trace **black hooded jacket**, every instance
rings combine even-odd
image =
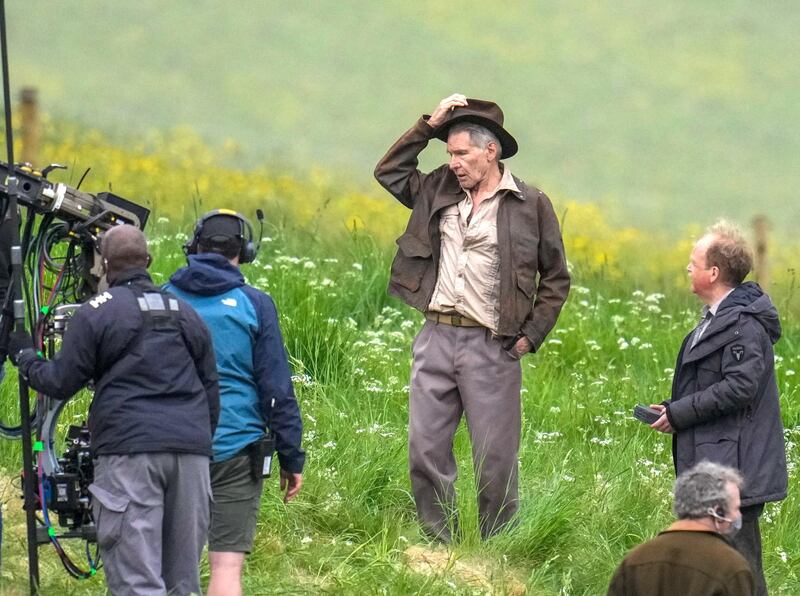
[[[122,272],[107,291],[84,303],[74,314],[63,338],[61,350],[50,360],[39,359],[31,350],[21,356],[20,368],[33,388],[57,399],[67,399],[93,379],[96,391],[89,412],[92,451],[97,455],[130,454],[149,452],[173,452],[211,455],[211,440],[219,415],[219,392],[217,371],[210,334],[202,320],[188,304],[166,293],[162,294],[174,314],[151,325],[137,298],[141,292],[160,293],[144,269],[129,269]]]
[[[685,338],[677,359],[671,398],[667,405],[667,416],[675,432],[673,439],[673,455],[677,474],[706,459],[738,469],[745,480],[741,493],[742,507],[785,499],[788,484],[784,439],[775,374],[773,345],[780,338],[781,329],[777,311],[768,296],[754,282],[745,282],[735,288],[721,304],[696,345],[690,349],[692,333]]]

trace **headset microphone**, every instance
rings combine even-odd
[[[263,236],[264,218],[264,213],[260,208],[256,210],[256,216],[259,223],[259,233],[258,242],[256,246],[256,254],[260,249]]]

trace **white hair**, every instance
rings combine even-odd
[[[496,135],[491,132],[488,128],[478,124],[470,122],[462,122],[453,125],[449,130],[448,136],[464,132],[469,132],[470,140],[473,145],[483,149],[487,147],[488,143],[493,142],[497,149],[497,160],[499,161],[502,157],[502,147]]]
[[[674,512],[679,519],[699,519],[709,515],[708,510],[719,508],[728,516],[730,494],[727,486],[729,482],[741,489],[743,480],[740,474],[732,468],[704,460],[679,476],[676,481],[674,491]]]

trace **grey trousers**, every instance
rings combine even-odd
[[[173,453],[146,453],[144,454],[99,456],[95,462],[95,477],[90,489],[100,551],[109,590],[114,595],[177,595],[200,594],[199,563],[208,532],[210,495],[209,456]]]
[[[761,538],[759,524],[759,519],[764,507],[763,503],[741,508],[742,520],[742,527],[732,540],[734,546],[751,565],[755,584],[755,596],[768,596],[767,587],[763,571]]]
[[[473,461],[478,490],[478,507],[481,536],[486,538],[497,532],[512,519],[518,508],[518,456],[521,426],[520,396],[521,382],[521,366],[518,358],[507,353],[487,329],[480,327],[455,327],[428,320],[414,341],[409,410],[409,454],[410,476],[419,520],[424,532],[448,543],[457,527],[454,484],[457,477],[457,467],[453,452],[453,439],[461,418],[465,414],[471,440]]]

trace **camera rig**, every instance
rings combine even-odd
[[[11,255],[14,266],[9,290],[18,286],[26,300],[14,300],[15,292],[7,291],[0,319],[0,345],[4,345],[11,328],[11,315],[31,331],[35,348],[49,358],[54,354],[74,312],[79,305],[104,287],[98,239],[103,232],[117,225],[128,224],[143,229],[149,214],[148,209],[111,193],[90,194],[62,183],[51,182],[46,175],[62,166],[49,166],[38,172],[28,164],[9,165],[0,161],[0,217],[17,215],[21,232],[18,248]],[[66,402],[38,393],[31,412],[27,385],[20,381],[20,426],[0,425],[0,434],[10,437],[35,438],[28,456],[24,458],[22,475],[28,521],[29,563],[32,590],[38,589],[38,546],[48,543],[53,545],[65,568],[74,577],[82,579],[95,575],[99,560],[96,547],[93,554],[89,544],[95,541],[95,527],[91,509],[91,497],[88,488],[94,477],[89,433],[86,426],[70,426],[66,436],[67,450],[57,457],[59,418]],[[65,537],[85,540],[88,569],[83,569],[73,562],[60,543]],[[14,195],[18,208],[11,205]]]
[[[27,163],[17,164],[14,159],[5,9],[5,0],[0,0],[0,55],[2,70],[7,162],[0,162],[0,354],[0,366],[5,359],[10,331],[30,330],[34,345],[44,357],[54,354],[76,308],[103,287],[102,260],[98,251],[100,234],[114,226],[128,224],[144,229],[149,213],[149,209],[109,192],[90,194],[60,182],[52,182],[47,178],[51,171],[64,168],[56,163],[39,170]],[[91,512],[89,486],[94,476],[89,432],[85,426],[71,426],[67,434],[68,447],[61,457],[56,456],[59,418],[65,403],[38,393],[32,405],[27,379],[19,375],[20,424],[12,427],[0,422],[0,437],[21,438],[23,459],[22,479],[26,517],[29,582],[32,595],[39,592],[38,546],[48,542],[54,546],[66,570],[75,578],[88,578],[95,574],[100,559],[90,551],[90,543],[95,541],[95,527]],[[79,569],[62,548],[60,539],[79,538],[85,541],[88,570]],[[57,526],[50,520],[57,517]]]
[[[0,213],[4,218],[11,206],[10,198],[16,193],[21,233],[17,254],[11,257],[20,264],[14,267],[9,288],[18,285],[25,297],[24,317],[32,334],[35,348],[49,358],[54,354],[74,312],[79,305],[104,287],[99,249],[99,238],[103,232],[117,225],[130,224],[143,229],[149,214],[148,209],[111,193],[90,194],[62,183],[53,183],[46,176],[59,166],[49,166],[38,172],[28,164],[9,165],[0,161]],[[24,459],[22,474],[30,529],[28,535],[32,591],[38,588],[38,546],[48,543],[53,545],[65,568],[74,577],[82,579],[95,575],[99,560],[96,549],[89,548],[96,535],[88,488],[94,477],[89,431],[85,425],[68,427],[66,451],[58,458],[59,417],[66,403],[37,393],[31,414],[27,395],[28,389],[20,384],[21,425],[12,427],[0,422],[0,434],[10,437],[34,438],[31,456]],[[19,299],[11,309],[14,292],[8,290],[0,317],[0,343],[11,330],[11,315],[19,320]],[[73,562],[60,543],[65,537],[85,540],[87,568],[83,569]]]

